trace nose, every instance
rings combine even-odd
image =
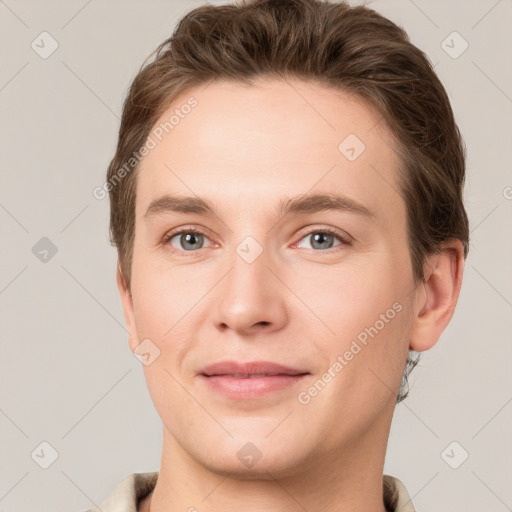
[[[218,287],[216,300],[215,319],[216,327],[223,332],[230,329],[240,335],[248,336],[262,331],[272,332],[283,328],[287,321],[286,294],[287,290],[283,283],[275,276],[279,274],[277,266],[273,261],[270,252],[264,250],[253,262],[242,252],[235,252],[231,260],[231,268]]]

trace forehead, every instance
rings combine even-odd
[[[155,124],[150,135],[154,146],[141,162],[137,186],[136,216],[141,217],[151,202],[166,194],[198,196],[209,200],[220,209],[230,207],[233,212],[246,210],[250,206],[262,210],[274,209],[283,196],[310,193],[340,193],[370,207],[382,215],[399,214],[404,205],[398,193],[398,168],[400,162],[393,148],[395,143],[384,121],[377,111],[353,94],[313,82],[294,80],[264,79],[250,85],[219,81],[191,89],[177,97]]]

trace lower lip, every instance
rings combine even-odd
[[[302,381],[307,374],[299,375],[276,375],[254,378],[236,378],[224,375],[220,376],[212,376],[208,377],[204,375],[200,376],[212,390],[230,398],[239,399],[253,399],[262,397],[270,393],[288,388]]]

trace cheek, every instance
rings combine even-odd
[[[155,345],[158,356],[149,366],[145,366],[144,370],[149,390],[158,410],[164,411],[169,403],[181,403],[183,391],[178,382],[183,382],[183,363],[193,347],[191,340],[197,339],[195,333],[202,321],[208,293],[212,285],[205,273],[201,274],[184,265],[172,268],[155,265],[148,256],[144,264],[138,266],[138,261],[134,258],[132,285],[134,310],[138,341],[149,339]]]
[[[186,325],[194,307],[208,291],[207,282],[198,272],[188,269],[186,265],[170,268],[168,264],[163,266],[159,258],[147,254],[142,254],[134,256],[134,260],[132,276],[132,286],[134,310],[139,338],[144,337],[153,339],[157,344],[174,335],[178,331],[183,329],[182,325]]]
[[[302,278],[304,273],[289,276],[289,280],[294,279],[292,287],[298,296],[306,298],[307,306],[316,317],[315,323],[321,320],[324,325],[321,329],[328,335],[334,336],[342,341],[350,340],[378,322],[381,331],[384,321],[386,327],[398,314],[399,305],[392,306],[397,302],[401,304],[406,294],[407,287],[406,274],[397,275],[391,265],[391,258],[384,253],[373,253],[364,258],[354,259],[336,267],[310,267],[307,280]],[[385,317],[381,320],[383,313]]]
[[[172,305],[175,301],[173,296],[169,291],[163,296],[157,292],[159,291],[150,285],[152,284],[146,281],[143,286],[133,287],[133,298],[134,312],[137,329],[137,333],[139,340],[150,338],[155,344],[159,345],[166,332],[173,326],[172,310]]]
[[[324,275],[315,275],[315,290],[303,288],[303,292],[310,300],[311,308],[317,311],[318,315],[331,331],[330,335],[316,337],[317,349],[328,357],[330,372],[335,374],[333,389],[342,401],[352,396],[360,400],[371,402],[384,399],[391,394],[400,381],[408,350],[408,334],[410,326],[409,302],[411,298],[407,273],[401,273],[391,266],[391,258],[382,254],[363,263],[346,267],[333,274],[332,269]],[[320,287],[326,291],[323,301],[318,300]]]

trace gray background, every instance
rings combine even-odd
[[[159,470],[162,429],[146,388],[141,364],[130,352],[115,280],[116,252],[108,243],[108,199],[96,200],[92,188],[103,184],[107,164],[114,151],[123,97],[144,58],[168,35],[182,15],[203,1],[57,1],[0,0],[0,59],[1,155],[0,217],[2,233],[0,276],[1,337],[0,342],[0,511],[81,511],[100,503],[129,473]],[[465,197],[471,225],[471,244],[460,300],[453,320],[434,349],[423,355],[421,365],[413,372],[411,396],[395,410],[385,470],[403,480],[419,511],[512,511],[512,343],[512,174],[511,170],[512,112],[512,74],[509,60],[512,48],[512,0],[482,0],[474,1],[376,0],[369,5],[407,29],[413,42],[427,52],[448,91],[469,151]],[[51,48],[51,39],[40,40],[46,30],[59,46],[46,60],[30,46],[34,40],[44,52]],[[47,469],[40,467],[53,461],[51,448],[40,443],[48,442],[59,455]],[[451,32],[456,31],[470,46],[457,58],[465,43]],[[49,238],[58,252],[42,253],[48,245]]]

